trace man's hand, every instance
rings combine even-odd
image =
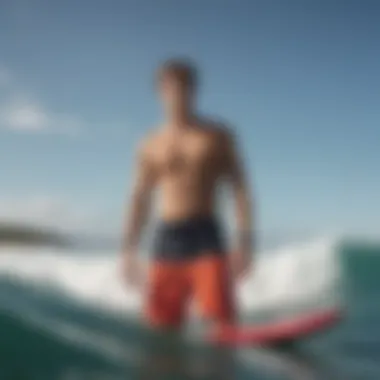
[[[123,276],[128,285],[136,287],[140,287],[142,283],[143,275],[143,271],[142,264],[136,252],[124,252],[122,258],[123,256],[122,263],[122,270]]]
[[[244,230],[238,234],[237,246],[234,252],[231,256],[231,267],[232,273],[235,279],[241,280],[248,274],[251,269],[254,251],[254,244],[253,233],[248,230]]]
[[[245,278],[249,272],[252,266],[252,253],[245,250],[238,250],[231,254],[231,262],[230,264],[233,277],[238,280],[241,280]]]

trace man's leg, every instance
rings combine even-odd
[[[192,281],[196,303],[206,324],[208,329],[218,329],[236,322],[235,300],[232,281],[226,257],[220,254],[215,253],[211,253],[198,258],[192,267]],[[220,379],[233,379],[235,363],[233,350],[226,347],[216,347],[210,351],[211,357],[207,359],[210,370],[218,374]]]
[[[234,290],[227,259],[225,255],[214,253],[210,253],[195,260],[191,268],[192,272],[192,276],[191,281],[197,305],[203,317],[214,325],[214,329],[235,323],[236,316]]]
[[[180,371],[181,361],[181,354],[179,334],[185,315],[187,303],[189,295],[189,284],[186,275],[184,265],[171,262],[154,262],[150,268],[148,282],[148,291],[145,309],[145,316],[149,330],[147,339],[144,343],[143,352],[143,367],[144,379],[154,379]]]

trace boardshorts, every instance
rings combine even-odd
[[[231,324],[235,317],[235,309],[233,303],[233,293],[224,240],[219,226],[214,218],[193,218],[176,222],[160,222],[156,231],[153,247],[153,259],[149,270],[146,309],[147,318],[150,324],[157,327],[180,327],[187,315],[189,303],[193,298],[202,317],[220,324]]]

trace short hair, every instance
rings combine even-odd
[[[166,61],[160,66],[157,72],[157,78],[159,82],[165,77],[171,77],[176,79],[189,88],[193,90],[197,87],[198,78],[198,74],[197,70],[195,66],[189,59],[181,58],[174,58]]]

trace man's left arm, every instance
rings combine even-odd
[[[240,257],[238,272],[245,272],[251,261],[252,254],[255,249],[255,244],[253,212],[254,203],[253,198],[244,167],[243,160],[240,154],[235,137],[231,134],[226,134],[225,141],[225,158],[227,179],[231,185],[234,199],[238,238],[238,245],[237,249]],[[246,268],[241,267],[246,265]]]

